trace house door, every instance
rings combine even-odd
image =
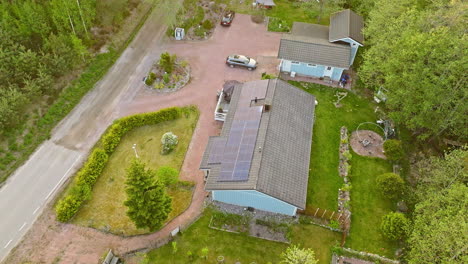
[[[329,66],[326,66],[323,74],[323,77],[329,77],[331,78],[333,71],[334,68]]]
[[[282,71],[286,72],[290,72],[291,70],[291,61],[287,60],[283,60],[282,63]]]

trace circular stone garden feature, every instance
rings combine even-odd
[[[147,87],[151,89],[151,91],[162,92],[166,93],[169,92],[174,92],[185,86],[189,82],[190,78],[190,68],[188,62],[177,57],[176,54],[170,54],[167,52],[161,53],[161,55],[159,60],[155,63],[153,65],[148,74],[145,78],[144,81]]]
[[[384,140],[382,136],[375,132],[370,130],[357,130],[351,133],[350,144],[354,152],[362,156],[368,156],[381,158],[386,160],[386,157],[383,152],[383,144]]]

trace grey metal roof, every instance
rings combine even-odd
[[[238,88],[234,89],[230,110],[225,121],[220,137],[227,137],[235,112],[241,89],[245,86],[255,86],[264,85],[268,87],[264,103],[272,106],[269,111],[263,111],[255,145],[255,149],[249,173],[249,180],[242,182],[218,182],[220,164],[208,164],[208,157],[211,150],[213,138],[210,139],[202,161],[201,168],[211,168],[205,187],[206,190],[256,190],[303,209],[306,204],[307,189],[314,117],[315,97],[281,80],[260,80],[246,83]]]
[[[342,11],[335,13],[330,17],[330,26],[329,41],[332,42],[342,39],[346,38],[350,38],[362,44],[364,41],[364,37],[362,31],[364,24],[363,18],[355,13],[349,9],[347,9]]]
[[[349,44],[335,43],[328,42],[328,27],[320,25],[297,22],[294,22],[293,27],[290,34],[283,34],[280,44],[278,55],[278,58],[288,60],[336,67],[348,69],[351,55]]]

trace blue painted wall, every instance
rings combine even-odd
[[[356,56],[357,52],[359,46],[357,45],[353,46],[351,46],[351,52],[350,65],[352,65]]]
[[[254,190],[222,190],[218,191],[212,191],[212,196],[213,200],[236,205],[255,208],[261,210],[273,212],[292,216],[296,214],[296,207],[287,203],[262,193]]]
[[[326,66],[322,65],[316,65],[316,67],[312,67],[305,63],[300,62],[299,64],[291,64],[291,72],[295,72],[300,75],[307,76],[315,77],[319,78],[324,76],[324,71]],[[331,78],[334,81],[339,81],[339,80],[344,69],[340,68],[334,67],[333,72]],[[284,63],[280,71],[285,71],[284,67]]]
[[[344,70],[345,69],[339,68],[334,68],[331,79],[334,81],[339,81]]]

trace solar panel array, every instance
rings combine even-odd
[[[249,177],[249,173],[262,113],[263,106],[251,106],[251,101],[255,98],[264,98],[266,94],[267,85],[244,85],[240,95],[237,107],[232,123],[229,135],[225,144],[224,152],[221,158],[221,169],[218,181],[247,181]]]
[[[212,164],[221,163],[222,157],[223,155],[226,142],[226,139],[217,137],[212,139],[212,143],[210,153],[210,155],[208,160],[208,164]]]

